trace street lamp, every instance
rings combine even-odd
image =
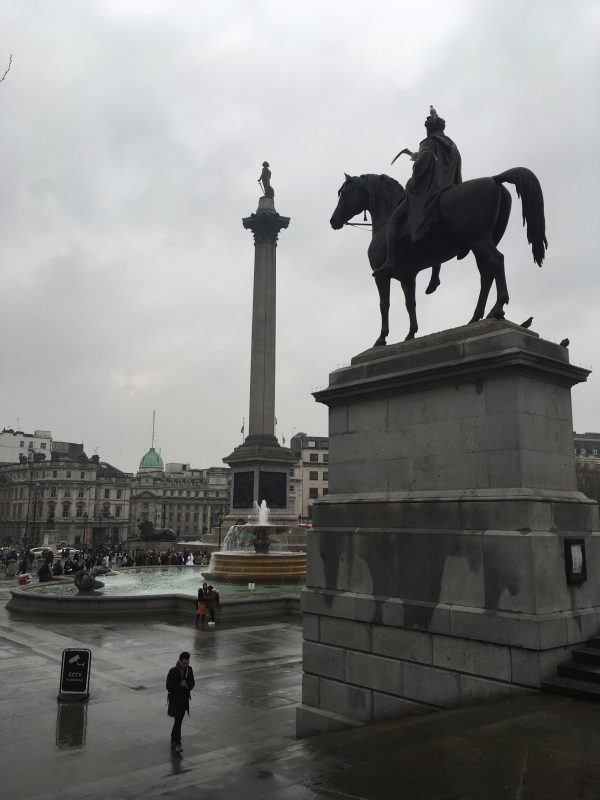
[[[39,483],[36,482],[33,495],[33,509],[32,532],[32,541],[34,545],[37,544],[36,533],[36,523],[37,509],[39,493]]]
[[[216,521],[218,525],[219,530],[218,539],[218,545],[220,550],[221,544],[221,530],[222,522],[224,514],[222,509],[217,509],[215,512]]]
[[[86,547],[86,534],[88,518],[88,513],[84,511],[83,518],[84,522],[83,539],[82,548],[85,553]]]
[[[24,538],[25,546],[28,540],[29,524],[30,508],[31,504],[32,486],[34,469],[33,462],[33,451],[29,451],[28,455],[29,471],[28,498],[26,518],[25,533]],[[33,541],[33,535],[32,538]]]

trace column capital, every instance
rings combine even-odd
[[[279,231],[288,227],[291,218],[282,216],[274,210],[269,210],[259,209],[256,213],[252,213],[249,217],[243,218],[242,221],[244,228],[249,229],[253,232],[255,244],[261,244],[266,243],[276,245]]]

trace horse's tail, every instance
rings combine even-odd
[[[508,170],[500,174],[493,176],[493,180],[499,184],[507,182],[513,184],[522,202],[522,209],[523,223],[527,228],[527,238],[531,246],[534,260],[541,268],[548,245],[545,233],[544,201],[540,184],[534,173],[527,168],[517,167]]]

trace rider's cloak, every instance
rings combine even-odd
[[[412,241],[418,241],[426,235],[437,219],[437,202],[441,193],[451,186],[462,183],[461,168],[461,158],[457,147],[453,141],[441,132],[434,132],[421,141],[412,176],[406,185],[407,201],[407,220],[409,233]]]

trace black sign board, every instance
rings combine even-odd
[[[73,699],[86,699],[89,693],[90,670],[91,664],[91,651],[88,649],[65,649],[62,656],[62,660],[59,695],[59,698],[64,700]]]

